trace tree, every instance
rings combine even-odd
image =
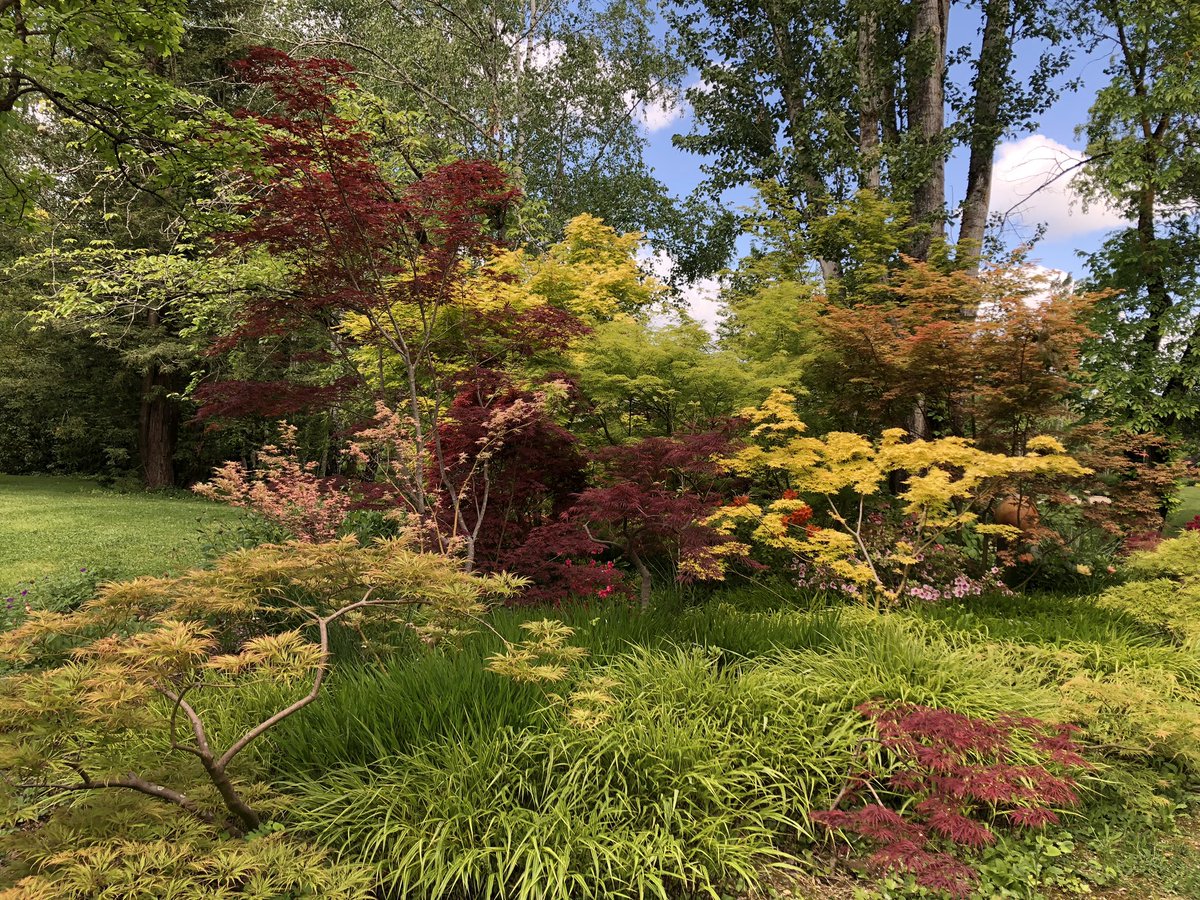
[[[425,0],[398,2],[340,0],[334,3],[297,2],[286,20],[265,23],[276,44],[299,53],[312,46],[352,62],[372,89],[403,109],[417,111],[427,140],[441,153],[500,162],[532,202],[521,219],[526,236],[538,242],[558,240],[568,220],[588,212],[623,230],[672,227],[677,223],[666,190],[644,162],[645,133],[636,125],[648,109],[665,110],[673,106],[684,69],[656,28],[654,9],[644,0],[506,0],[502,2]]]
[[[160,147],[180,132],[170,110],[178,103],[197,99],[172,85],[156,68],[178,48],[184,29],[185,3],[180,0],[154,0],[148,3],[122,0],[69,0],[60,3],[41,0],[3,0],[0,4],[0,59],[4,60],[0,93],[0,207],[8,221],[31,218],[41,208],[35,183],[49,174],[31,163],[30,143],[40,130],[50,130],[63,120],[81,123],[85,151],[98,153],[119,169],[129,171],[130,159],[147,147]]]
[[[147,487],[166,487],[175,483],[174,460],[184,409],[180,399],[199,360],[196,343],[187,336],[195,304],[215,287],[198,264],[202,258],[203,233],[227,207],[213,200],[227,172],[244,162],[244,138],[219,104],[226,86],[225,54],[235,52],[238,40],[212,27],[220,16],[244,4],[244,0],[208,0],[191,4],[187,20],[183,3],[4,3],[2,23],[14,25],[11,83],[19,97],[14,108],[0,112],[0,164],[11,176],[12,200],[24,209],[26,232],[17,253],[17,271],[25,274],[34,294],[45,301],[31,318],[40,325],[94,340],[121,360],[122,380],[132,377],[141,382],[135,410],[140,465]]]
[[[944,236],[947,221],[945,163],[955,146],[964,141],[971,150],[962,213],[959,262],[968,269],[978,261],[989,204],[991,160],[1001,136],[1029,127],[1056,95],[1052,82],[1069,60],[1064,38],[1054,7],[1036,0],[997,0],[980,5],[983,40],[970,86],[949,81],[949,60],[969,53],[947,47],[952,7],[949,0],[914,0],[881,6],[876,3],[839,4],[820,0],[768,0],[746,4],[709,0],[679,5],[673,20],[683,33],[686,59],[702,73],[700,85],[687,91],[696,122],[691,134],[675,138],[679,147],[714,158],[706,168],[709,189],[718,193],[735,185],[773,183],[808,228],[861,188],[879,192],[906,207],[915,228],[905,249],[913,257],[924,260]],[[1013,61],[1015,41],[1044,46],[1030,80],[1017,73]],[[839,275],[835,260],[816,257],[825,279]],[[948,124],[948,112],[959,114]]]
[[[730,445],[728,435],[718,430],[669,438],[648,437],[631,444],[604,448],[595,455],[601,470],[594,485],[581,493],[564,518],[585,532],[590,540],[617,553],[633,565],[639,579],[641,604],[648,607],[652,590],[652,562],[666,560],[681,581],[710,578],[718,570],[716,560],[740,549],[702,521],[720,503],[720,478],[714,459]]]
[[[441,442],[448,400],[465,374],[499,370],[518,346],[502,336],[521,332],[563,345],[574,331],[570,318],[477,303],[468,275],[500,248],[504,221],[518,194],[495,164],[477,161],[448,162],[407,183],[396,184],[385,174],[369,133],[339,110],[334,91],[353,92],[348,65],[336,60],[295,60],[277,51],[259,47],[243,66],[249,80],[270,89],[279,111],[257,117],[267,134],[259,164],[270,172],[244,210],[245,224],[224,236],[229,246],[286,258],[290,264],[287,282],[250,294],[234,313],[232,329],[217,346],[224,352],[301,335],[312,341],[300,349],[329,357],[326,385],[215,380],[204,393],[208,404],[220,403],[226,416],[271,410],[275,416],[337,399],[351,388],[364,386],[390,410],[403,408],[402,431],[410,447],[411,474],[404,481],[412,514],[425,525],[443,517],[437,506],[446,504],[455,527],[446,540],[466,540],[467,559],[472,559],[476,521],[466,525],[464,485],[452,483],[452,461]],[[495,433],[511,434],[508,421]]]
[[[588,404],[589,419],[599,427],[599,438],[611,444],[649,435],[669,436],[709,430],[764,393],[768,386],[730,352],[711,348],[712,337],[695,321],[683,315],[676,321],[652,325],[626,316],[601,324],[581,342],[574,356],[580,389]]]
[[[183,416],[181,397],[195,368],[203,364],[202,340],[205,323],[220,317],[222,308],[277,276],[280,267],[262,259],[257,266],[229,266],[207,257],[203,241],[199,247],[181,241],[166,252],[118,247],[110,240],[94,240],[81,248],[69,239],[42,252],[22,256],[9,271],[39,286],[35,290],[39,303],[27,318],[44,329],[84,338],[114,355],[126,377],[137,380],[137,450],[144,483],[151,490],[176,484],[175,457]]]
[[[1106,2],[1087,5],[1084,26],[1092,49],[1109,48],[1108,84],[1098,92],[1086,125],[1088,163],[1080,177],[1089,199],[1114,205],[1136,224],[1113,235],[1089,261],[1095,286],[1118,292],[1101,306],[1096,328],[1100,336],[1089,352],[1090,362],[1104,388],[1101,400],[1108,412],[1140,429],[1193,427],[1197,413],[1193,396],[1200,364],[1200,307],[1197,303],[1197,262],[1200,258],[1200,157],[1194,136],[1200,125],[1200,84],[1192,58],[1200,33],[1200,11],[1192,4]]]
[[[283,425],[278,446],[269,444],[259,449],[254,471],[248,471],[246,465],[231,461],[216,469],[210,482],[194,485],[193,490],[201,496],[250,510],[291,537],[305,543],[327,542],[336,538],[354,502],[352,491],[332,479],[318,477],[316,464],[299,460],[295,426]]]
[[[813,367],[811,404],[837,413],[837,421],[874,434],[887,427],[907,427],[920,437],[953,435],[971,438],[987,449],[1020,455],[1029,436],[1075,418],[1069,403],[1079,369],[1080,347],[1089,334],[1086,323],[1097,296],[1082,294],[1021,267],[989,267],[977,274],[961,270],[945,273],[928,264],[908,261],[897,269],[872,301],[847,307],[829,303],[820,308],[819,329],[823,350]],[[963,309],[978,311],[974,318],[963,317]]]
[[[332,60],[299,60],[261,48],[245,64],[248,79],[271,89],[278,110],[258,117],[271,134],[263,144],[261,165],[268,173],[245,208],[245,224],[224,237],[233,252],[265,253],[288,260],[287,277],[244,296],[218,349],[225,353],[287,339],[325,360],[324,383],[213,381],[201,388],[207,409],[218,405],[224,416],[252,413],[289,414],[286,404],[339,406],[361,421],[370,402],[375,417],[360,443],[387,458],[372,474],[390,485],[392,500],[439,549],[461,552],[469,564],[494,565],[545,516],[559,512],[563,496],[578,490],[579,461],[570,435],[554,422],[549,407],[574,390],[560,375],[591,325],[640,311],[661,297],[663,287],[636,266],[637,234],[622,235],[590,215],[570,220],[564,238],[541,254],[507,245],[507,226],[520,197],[498,166],[479,160],[451,162],[403,179],[389,163],[387,149],[352,115],[357,94],[346,64]],[[545,460],[541,472],[525,469],[524,452]]]
[[[783,488],[777,496],[762,505],[743,497],[713,514],[705,522],[731,536],[744,524],[750,527],[752,540],[764,546],[785,550],[825,568],[843,580],[858,585],[879,610],[907,600],[909,577],[926,552],[968,527],[978,534],[1014,538],[1020,530],[1008,525],[979,522],[979,513],[971,506],[993,483],[1041,477],[1074,478],[1089,474],[1053,437],[1039,436],[1028,440],[1020,454],[989,453],[958,437],[909,440],[902,428],[888,429],[876,442],[853,432],[830,432],[822,438],[805,436],[806,426],[795,414],[795,396],[776,390],[759,408],[745,410],[754,442],[721,462],[733,474]],[[886,498],[888,486],[902,473],[902,485],[894,494],[896,506],[916,525],[911,539],[880,548],[870,546],[866,538],[871,503]]]
[[[76,613],[32,613],[23,624],[1,636],[5,650],[15,661],[39,665],[5,677],[0,708],[0,731],[7,746],[3,768],[9,782],[47,795],[84,791],[129,790],[160,800],[203,822],[239,835],[260,827],[265,815],[252,805],[232,766],[241,754],[274,727],[318,699],[331,664],[329,634],[334,623],[356,621],[356,627],[412,624],[427,640],[450,635],[482,614],[486,597],[511,595],[518,583],[503,576],[472,577],[446,557],[417,553],[395,540],[362,548],[349,539],[331,543],[294,543],[236,552],[210,570],[196,570],[175,578],[145,578],[110,584]],[[292,687],[295,698],[224,746],[216,745],[203,717],[202,695],[268,681]],[[188,796],[191,785],[163,786],[138,770],[163,771],[164,758],[183,753],[196,758],[211,797]],[[130,759],[130,733],[157,729],[149,759]]]

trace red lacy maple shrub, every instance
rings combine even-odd
[[[440,503],[436,513],[444,520],[436,524],[445,533],[469,532],[473,536],[472,557],[476,565],[488,572],[512,565],[508,554],[525,543],[531,531],[561,515],[585,485],[585,460],[575,436],[556,422],[547,410],[545,393],[517,387],[498,373],[483,373],[459,390],[447,414],[439,422],[430,458],[443,463],[429,466],[430,494],[454,495],[458,503]],[[444,521],[456,515],[461,522]]]
[[[730,437],[726,431],[712,431],[671,437],[652,437],[598,451],[594,456],[598,468],[595,484],[580,494],[565,518],[587,532],[588,538],[608,548],[632,564],[639,578],[642,604],[649,604],[651,585],[651,562],[664,559],[672,565],[680,581],[689,581],[720,569],[712,564],[715,549],[732,540],[702,521],[721,504],[724,483],[716,460],[730,452]]]
[[[851,779],[829,810],[810,813],[810,819],[829,829],[860,838],[872,847],[867,862],[878,871],[900,871],[912,875],[917,885],[958,898],[970,896],[979,873],[959,855],[995,843],[998,824],[1033,829],[1060,821],[1056,810],[1076,806],[1079,801],[1074,773],[1089,767],[1073,737],[1075,726],[1050,724],[1031,717],[1008,715],[990,721],[917,704],[887,705],[874,701],[858,707],[858,711],[875,722],[880,744],[896,763],[887,773],[863,772]],[[837,808],[866,797],[871,799],[854,809]],[[886,803],[885,798],[895,801],[896,809]]]
[[[532,529],[523,543],[504,555],[502,568],[529,578],[532,584],[521,594],[521,602],[558,604],[568,600],[585,600],[590,598],[629,597],[631,591],[627,575],[611,560],[603,561],[599,558],[606,548],[591,538],[576,524],[560,519]]]
[[[636,575],[642,604],[649,604],[654,564],[672,567],[680,581],[693,580],[719,568],[710,564],[729,538],[701,522],[723,502],[725,480],[714,460],[729,452],[730,435],[724,430],[666,437],[649,437],[633,443],[604,448],[591,455],[595,468],[592,483],[557,520],[531,530],[525,543],[504,557],[504,567],[530,578],[535,584],[528,597],[553,601],[627,591],[627,583],[620,570],[599,558],[606,554],[631,564]]]

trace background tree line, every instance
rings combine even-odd
[[[3,32],[6,85],[0,134],[10,268],[4,305],[5,467],[15,470],[139,471],[151,487],[193,480],[223,457],[248,457],[268,433],[265,417],[244,419],[216,431],[198,419],[197,390],[226,368],[317,373],[308,347],[259,347],[217,360],[209,346],[244,282],[203,269],[208,244],[241,214],[236,178],[248,162],[241,142],[195,140],[213,128],[240,129],[239,108],[263,106],[262,91],[241,83],[229,62],[264,44],[304,57],[346,59],[365,90],[354,113],[399,181],[418,181],[445,160],[482,158],[499,163],[525,198],[503,224],[503,239],[531,254],[547,253],[583,211],[621,232],[641,231],[674,257],[680,277],[711,273],[730,264],[736,234],[753,234],[751,255],[735,266],[724,298],[731,312],[715,345],[685,318],[663,330],[648,317],[594,324],[597,352],[580,363],[596,443],[662,433],[736,407],[772,381],[812,382],[818,296],[842,308],[878,301],[910,261],[969,272],[1008,253],[988,222],[993,161],[999,141],[1029,129],[1064,89],[1071,59],[1103,54],[1108,79],[1091,104],[1083,178],[1091,201],[1115,204],[1131,219],[1088,262],[1093,292],[1074,407],[1123,427],[1192,439],[1196,352],[1196,76],[1189,62],[1198,32],[1196,4],[1089,3],[1069,10],[1038,2],[852,4],[797,2],[667,4],[661,11],[644,2],[255,4],[242,1],[133,3],[4,3]],[[693,126],[676,144],[705,158],[707,181],[692,196],[673,198],[644,161],[645,137],[631,125],[631,111],[682,92],[693,111]],[[933,433],[965,420],[957,410],[917,414],[924,401],[917,390],[905,425]],[[748,216],[730,210],[721,198],[737,186],[753,186],[760,203]],[[305,430],[317,456],[337,424],[326,415]],[[947,185],[947,160],[957,152],[967,157],[965,184]],[[63,272],[66,258],[87,274],[85,291]],[[969,30],[978,27],[977,41],[955,48],[950,34]],[[830,410],[818,383],[807,383],[814,409]]]

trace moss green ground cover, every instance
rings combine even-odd
[[[176,571],[199,562],[203,554],[203,526],[237,520],[237,511],[181,494],[127,494],[102,488],[84,479],[42,476],[0,476],[0,591],[8,590],[21,582],[68,573],[88,566],[114,578]]]

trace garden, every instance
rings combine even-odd
[[[850,3],[336,2],[0,0],[0,215],[0,689],[0,900],[316,900],[781,900],[785,898],[1200,897],[1200,219],[1199,86],[1189,57],[1200,36],[1195,4],[947,2]],[[1068,108],[1086,144],[1024,198],[1066,189],[1098,222],[1066,238],[1075,274],[1043,264],[1061,218],[1015,227],[1004,210],[1006,153]],[[667,149],[701,166],[687,196],[651,162]]]

